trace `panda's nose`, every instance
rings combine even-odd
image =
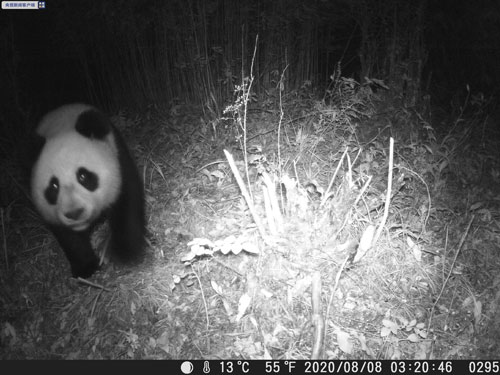
[[[80,218],[84,210],[83,208],[78,208],[71,211],[65,212],[64,214],[67,218],[72,220],[76,220]]]

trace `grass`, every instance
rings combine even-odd
[[[480,161],[479,143],[461,136],[479,119],[463,120],[447,136],[437,137],[433,128],[409,111],[378,115],[382,99],[369,92],[352,90],[352,82],[340,81],[335,100],[318,101],[304,93],[282,93],[272,110],[249,106],[245,100],[237,101],[228,113],[232,120],[217,122],[219,128],[200,126],[197,109],[165,113],[148,114],[148,122],[139,115],[112,117],[126,133],[143,174],[147,195],[149,253],[146,261],[137,268],[123,268],[108,264],[87,283],[72,279],[64,255],[39,220],[21,191],[2,202],[1,305],[1,358],[155,359],[205,358],[286,359],[430,359],[487,358],[500,348],[488,330],[500,326],[496,318],[499,295],[492,286],[498,284],[497,211],[494,198],[495,168],[492,159],[484,160],[487,185],[467,179],[468,160],[451,140],[461,139]],[[21,185],[14,160],[5,160],[9,172],[2,179],[2,188]],[[228,150],[235,163],[230,166],[223,151]],[[390,138],[394,139],[394,153],[389,150]],[[142,129],[132,137],[133,127]],[[342,90],[342,84],[349,84],[350,90]],[[249,196],[242,198],[243,185]],[[388,170],[394,173],[388,182]]]

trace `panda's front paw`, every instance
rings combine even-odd
[[[71,270],[72,268],[72,273],[73,277],[77,278],[79,277],[84,278],[88,278],[93,275],[95,271],[99,270],[99,261],[97,258],[89,262],[84,265],[80,264],[76,265],[72,265]]]

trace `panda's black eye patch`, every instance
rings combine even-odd
[[[57,201],[59,190],[59,180],[55,177],[53,176],[50,180],[48,185],[45,190],[44,193],[45,198],[50,205],[54,205],[58,202]]]
[[[97,174],[88,170],[84,167],[80,167],[77,171],[76,176],[77,180],[83,187],[92,192],[96,190],[98,187],[98,183],[99,183]]]

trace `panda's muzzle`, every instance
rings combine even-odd
[[[64,216],[69,219],[72,220],[76,221],[79,220],[84,212],[84,208],[80,207],[64,213]]]

